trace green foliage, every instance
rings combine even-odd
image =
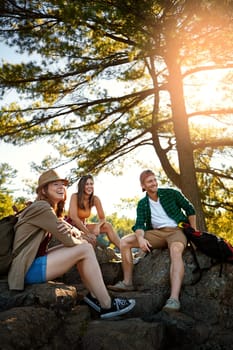
[[[120,237],[122,237],[130,233],[132,233],[132,227],[134,223],[134,220],[131,219],[124,216],[118,217],[117,213],[113,213],[110,215],[106,216],[106,220],[111,223],[113,227]],[[98,222],[98,219],[96,215],[92,215],[89,220],[91,222]]]
[[[25,207],[26,198],[23,197],[15,198],[14,197],[13,189],[12,192],[8,187],[12,184],[12,180],[16,178],[17,172],[17,171],[12,168],[8,163],[1,163],[0,166],[0,219],[3,217],[14,214],[14,208],[15,206],[17,210],[20,210]]]
[[[232,222],[232,212],[228,212],[224,210],[223,211],[219,211],[214,213],[214,215],[210,218],[208,218],[207,223],[208,231],[218,235],[218,236],[222,237],[227,240],[233,245]]]
[[[132,233],[132,227],[134,223],[134,220],[131,219],[124,216],[119,217],[118,218],[117,213],[113,213],[112,215],[107,217],[107,219],[113,226],[117,232],[120,237],[122,237],[128,234]]]
[[[3,192],[4,192],[9,194],[9,190],[4,186],[7,185],[11,184],[13,178],[14,179],[16,177],[17,173],[17,171],[12,168],[8,163],[1,163],[0,166],[0,191]]]
[[[5,194],[4,195],[1,191],[0,194],[0,219],[4,217],[9,215],[14,214],[14,212],[12,206],[14,205],[13,198],[12,196]]]
[[[13,198],[12,191],[10,191],[8,187],[12,182],[12,180],[16,177],[17,171],[12,169],[12,168],[9,164],[5,163],[1,163],[0,166],[0,218],[12,214],[14,214],[13,206],[15,203]]]
[[[160,0],[134,1],[130,0],[64,1],[59,0],[39,1],[20,0],[16,2],[5,0],[0,17],[0,34],[5,44],[28,56],[18,63],[2,62],[0,69],[0,83],[3,100],[11,90],[19,96],[19,102],[1,106],[0,138],[7,142],[19,145],[43,138],[49,141],[59,151],[60,159],[48,159],[44,162],[57,166],[75,159],[76,165],[70,175],[74,182],[83,172],[96,174],[103,169],[112,169],[117,162],[130,155],[132,151],[148,145],[153,146],[167,178],[195,201],[198,212],[202,214],[200,198],[206,213],[216,206],[232,176],[232,168],[227,164],[219,170],[212,162],[220,153],[223,159],[232,146],[232,105],[226,106],[223,101],[233,95],[231,80],[224,72],[222,103],[214,107],[210,104],[203,108],[197,103],[193,104],[193,96],[186,93],[185,82],[196,91],[195,76],[204,71],[228,70],[231,75],[232,65],[233,8],[230,1],[172,1]],[[192,130],[192,119],[197,116],[205,120],[222,121],[221,133],[210,126],[211,131],[201,132],[201,124]],[[203,153],[208,154],[206,163],[199,164]],[[225,207],[228,211],[232,204],[227,198]],[[201,194],[197,194],[196,177]],[[230,196],[230,189],[225,195]],[[217,186],[216,194],[213,187]]]

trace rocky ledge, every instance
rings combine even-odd
[[[169,294],[169,258],[167,250],[155,250],[144,258],[135,266],[134,275],[134,283],[137,290],[133,292],[121,293],[110,293],[115,296],[120,295],[136,299],[136,307],[124,317],[113,320],[100,320],[97,314],[84,304],[82,299],[87,292],[81,282],[78,273],[73,269],[59,280],[39,285],[27,286],[23,292],[13,292],[8,290],[7,282],[3,277],[0,282],[0,349],[5,350],[32,349],[49,350],[72,349],[91,350],[135,350],[139,349],[156,350],[233,350],[233,265],[225,264],[220,278],[220,266],[217,265],[203,272],[201,280],[197,282],[199,274],[194,272],[196,266],[188,247],[184,255],[185,265],[185,276],[181,296],[181,311],[168,313],[161,310]],[[97,254],[106,284],[111,284],[122,278],[121,262],[110,262],[103,253]],[[200,253],[197,253],[200,264],[204,268],[210,266],[210,259]]]

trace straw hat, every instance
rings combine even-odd
[[[56,171],[52,169],[49,170],[43,173],[42,174],[39,178],[38,183],[38,187],[36,189],[37,194],[39,189],[40,188],[45,185],[51,182],[58,181],[63,181],[65,184],[66,185],[68,184],[68,180],[60,177]]]

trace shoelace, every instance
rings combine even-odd
[[[123,299],[123,298],[121,299],[118,298],[114,299],[114,301],[115,305],[117,309],[118,310],[119,310],[125,307],[126,305],[127,307],[129,303],[127,299]]]

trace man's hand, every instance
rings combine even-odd
[[[138,238],[138,241],[140,249],[145,252],[150,252],[152,247],[152,246],[149,242],[148,240],[143,237],[139,237],[141,238]]]

